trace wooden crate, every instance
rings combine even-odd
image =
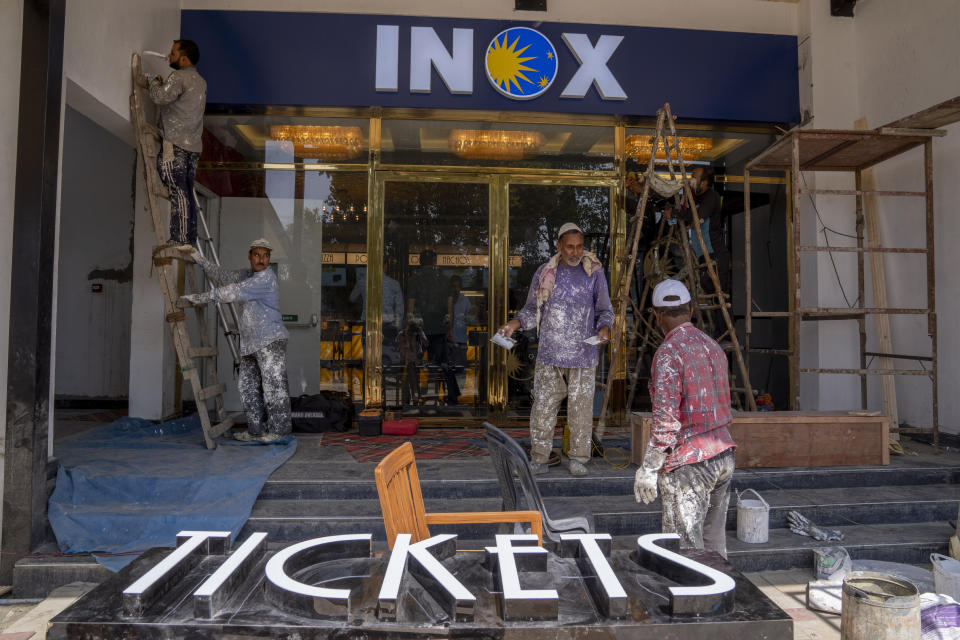
[[[783,412],[735,413],[730,428],[731,435],[738,446],[736,452],[736,467],[741,468],[772,467],[812,467],[885,465],[889,463],[889,447],[888,418],[882,415],[856,415],[864,412]],[[631,455],[633,463],[641,465],[652,422],[650,413],[633,413],[631,420]]]

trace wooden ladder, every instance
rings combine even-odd
[[[170,328],[181,374],[191,385],[207,448],[216,449],[216,437],[229,431],[241,413],[226,414],[223,401],[226,385],[218,381],[216,362],[218,353],[217,347],[211,343],[204,306],[193,307],[200,338],[200,345],[192,345],[187,323],[187,311],[177,306],[180,293],[178,272],[180,268],[191,291],[201,292],[193,268],[181,268],[182,261],[177,260],[179,249],[165,245],[169,228],[161,201],[169,197],[168,189],[163,185],[156,169],[156,157],[159,152],[160,130],[148,120],[146,110],[150,102],[147,88],[137,83],[142,74],[140,56],[135,53],[132,59],[133,89],[130,99],[131,116],[138,159],[145,182],[148,207],[157,240],[152,256],[153,268],[159,279],[164,300],[165,318]],[[238,326],[236,309],[231,305],[217,305],[216,310],[235,361],[239,359],[237,331],[231,328],[223,306],[227,306],[234,327]],[[203,213],[199,210],[200,245],[207,245],[207,253],[214,263],[219,264]],[[201,371],[205,372],[206,386],[201,378]],[[208,405],[209,399],[215,402],[212,410]]]
[[[702,247],[706,246],[701,229],[701,222],[689,183],[687,172],[669,103],[658,111],[656,130],[651,139],[651,155],[644,175],[643,186],[636,211],[629,221],[626,252],[621,259],[612,298],[616,311],[611,362],[611,376],[626,358],[626,352],[635,350],[636,354],[633,370],[628,372],[629,388],[626,408],[631,409],[645,355],[654,351],[662,339],[651,310],[647,308],[647,300],[652,291],[649,277],[636,301],[630,294],[638,255],[642,225],[650,198],[651,185],[660,180],[655,173],[655,158],[661,144],[666,154],[666,166],[671,181],[682,180],[682,198],[690,205],[693,221],[692,228]],[[729,311],[730,305],[727,294],[708,294],[701,291],[699,269],[690,244],[686,226],[681,220],[665,231],[665,220],[661,220],[655,247],[661,247],[661,254],[654,257],[652,267],[654,274],[667,277],[663,264],[671,258],[664,249],[671,242],[679,242],[683,255],[681,272],[677,275],[687,282],[691,295],[696,302],[694,311],[701,326],[712,325],[711,316],[703,311],[719,310],[725,330],[718,341],[732,358],[735,372],[739,374],[740,386],[731,386],[731,392],[739,392],[744,396],[746,408],[757,411],[741,347]],[[715,291],[721,291],[715,263],[709,253],[704,252],[704,266]],[[613,384],[604,384],[604,398],[597,428],[603,432]],[[624,340],[630,309],[629,345]],[[681,193],[674,195],[675,208],[679,208]]]

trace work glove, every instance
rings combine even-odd
[[[787,519],[790,530],[796,534],[811,537],[815,540],[822,541],[842,541],[844,537],[843,532],[823,528],[817,525],[796,511],[790,511],[787,515]]]
[[[189,249],[185,248],[180,249],[178,253],[174,257],[186,262],[197,263],[202,261],[203,257],[195,247],[190,246]]]
[[[177,306],[180,308],[184,308],[196,305],[206,304],[206,301],[202,295],[203,294],[190,294],[179,297]]]
[[[659,473],[666,459],[666,453],[662,450],[648,445],[644,459],[642,464],[635,474],[634,493],[636,501],[648,504],[657,498],[657,484]]]

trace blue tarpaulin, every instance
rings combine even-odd
[[[49,501],[48,517],[62,552],[70,553],[130,554],[118,556],[96,556],[99,562],[115,572],[134,559],[137,553],[153,547],[175,547],[177,533],[183,530],[230,530],[232,542],[250,515],[257,496],[270,474],[294,454],[297,442],[291,435],[271,443],[241,442],[219,437],[216,450],[206,450],[198,417],[194,417],[157,424],[139,418],[125,418],[58,442],[55,451],[59,461],[56,487]]]

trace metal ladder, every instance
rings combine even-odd
[[[612,299],[616,310],[610,373],[604,387],[603,402],[597,429],[601,432],[606,423],[613,386],[611,382],[614,372],[626,362],[626,351],[635,350],[636,357],[633,369],[628,374],[630,384],[626,408],[630,412],[645,354],[653,352],[661,339],[650,310],[646,308],[647,299],[652,290],[648,282],[636,301],[630,294],[639,248],[642,225],[649,202],[651,185],[659,180],[655,172],[655,156],[662,145],[666,156],[666,165],[671,181],[681,180],[682,192],[673,196],[678,209],[682,197],[689,205],[693,220],[692,228],[701,246],[705,246],[701,228],[701,221],[688,180],[687,172],[669,103],[658,110],[655,134],[650,139],[651,151],[636,212],[630,219],[625,254],[621,257]],[[731,392],[741,392],[748,410],[757,411],[741,347],[729,311],[730,304],[725,294],[707,294],[699,287],[699,274],[688,238],[686,225],[679,220],[674,229],[669,230],[669,236],[678,233],[683,256],[682,278],[687,280],[692,296],[697,303],[694,310],[703,327],[706,311],[718,310],[726,330],[719,339],[726,340],[723,349],[731,355],[735,371],[740,376],[740,386],[731,388]],[[721,291],[715,263],[710,254],[704,252],[704,266],[715,291]],[[662,271],[662,263],[666,256],[658,256],[654,268]],[[657,244],[663,239],[664,225],[662,220],[658,232]],[[625,339],[626,331],[630,332],[628,345]]]
[[[169,197],[168,189],[163,185],[156,169],[156,159],[161,138],[159,128],[147,118],[147,108],[152,105],[146,88],[137,83],[142,76],[140,55],[134,52],[132,60],[133,89],[130,98],[131,120],[133,126],[138,159],[145,182],[148,207],[157,240],[152,257],[153,267],[158,276],[163,294],[166,321],[169,325],[181,374],[191,385],[207,448],[216,449],[215,438],[229,430],[242,413],[227,414],[222,400],[227,386],[218,381],[216,362],[218,350],[211,342],[203,307],[193,307],[199,331],[200,345],[192,345],[187,324],[187,311],[177,306],[179,296],[177,248],[164,245],[168,235],[168,227],[161,201]],[[234,303],[219,304],[215,305],[220,327],[224,332],[235,363],[239,361],[238,315]],[[204,214],[199,210],[199,252],[219,266],[219,261]],[[200,292],[193,268],[183,267],[183,273],[190,290]],[[201,370],[205,370],[207,385],[201,380]],[[208,407],[208,400],[214,400],[214,408]]]

